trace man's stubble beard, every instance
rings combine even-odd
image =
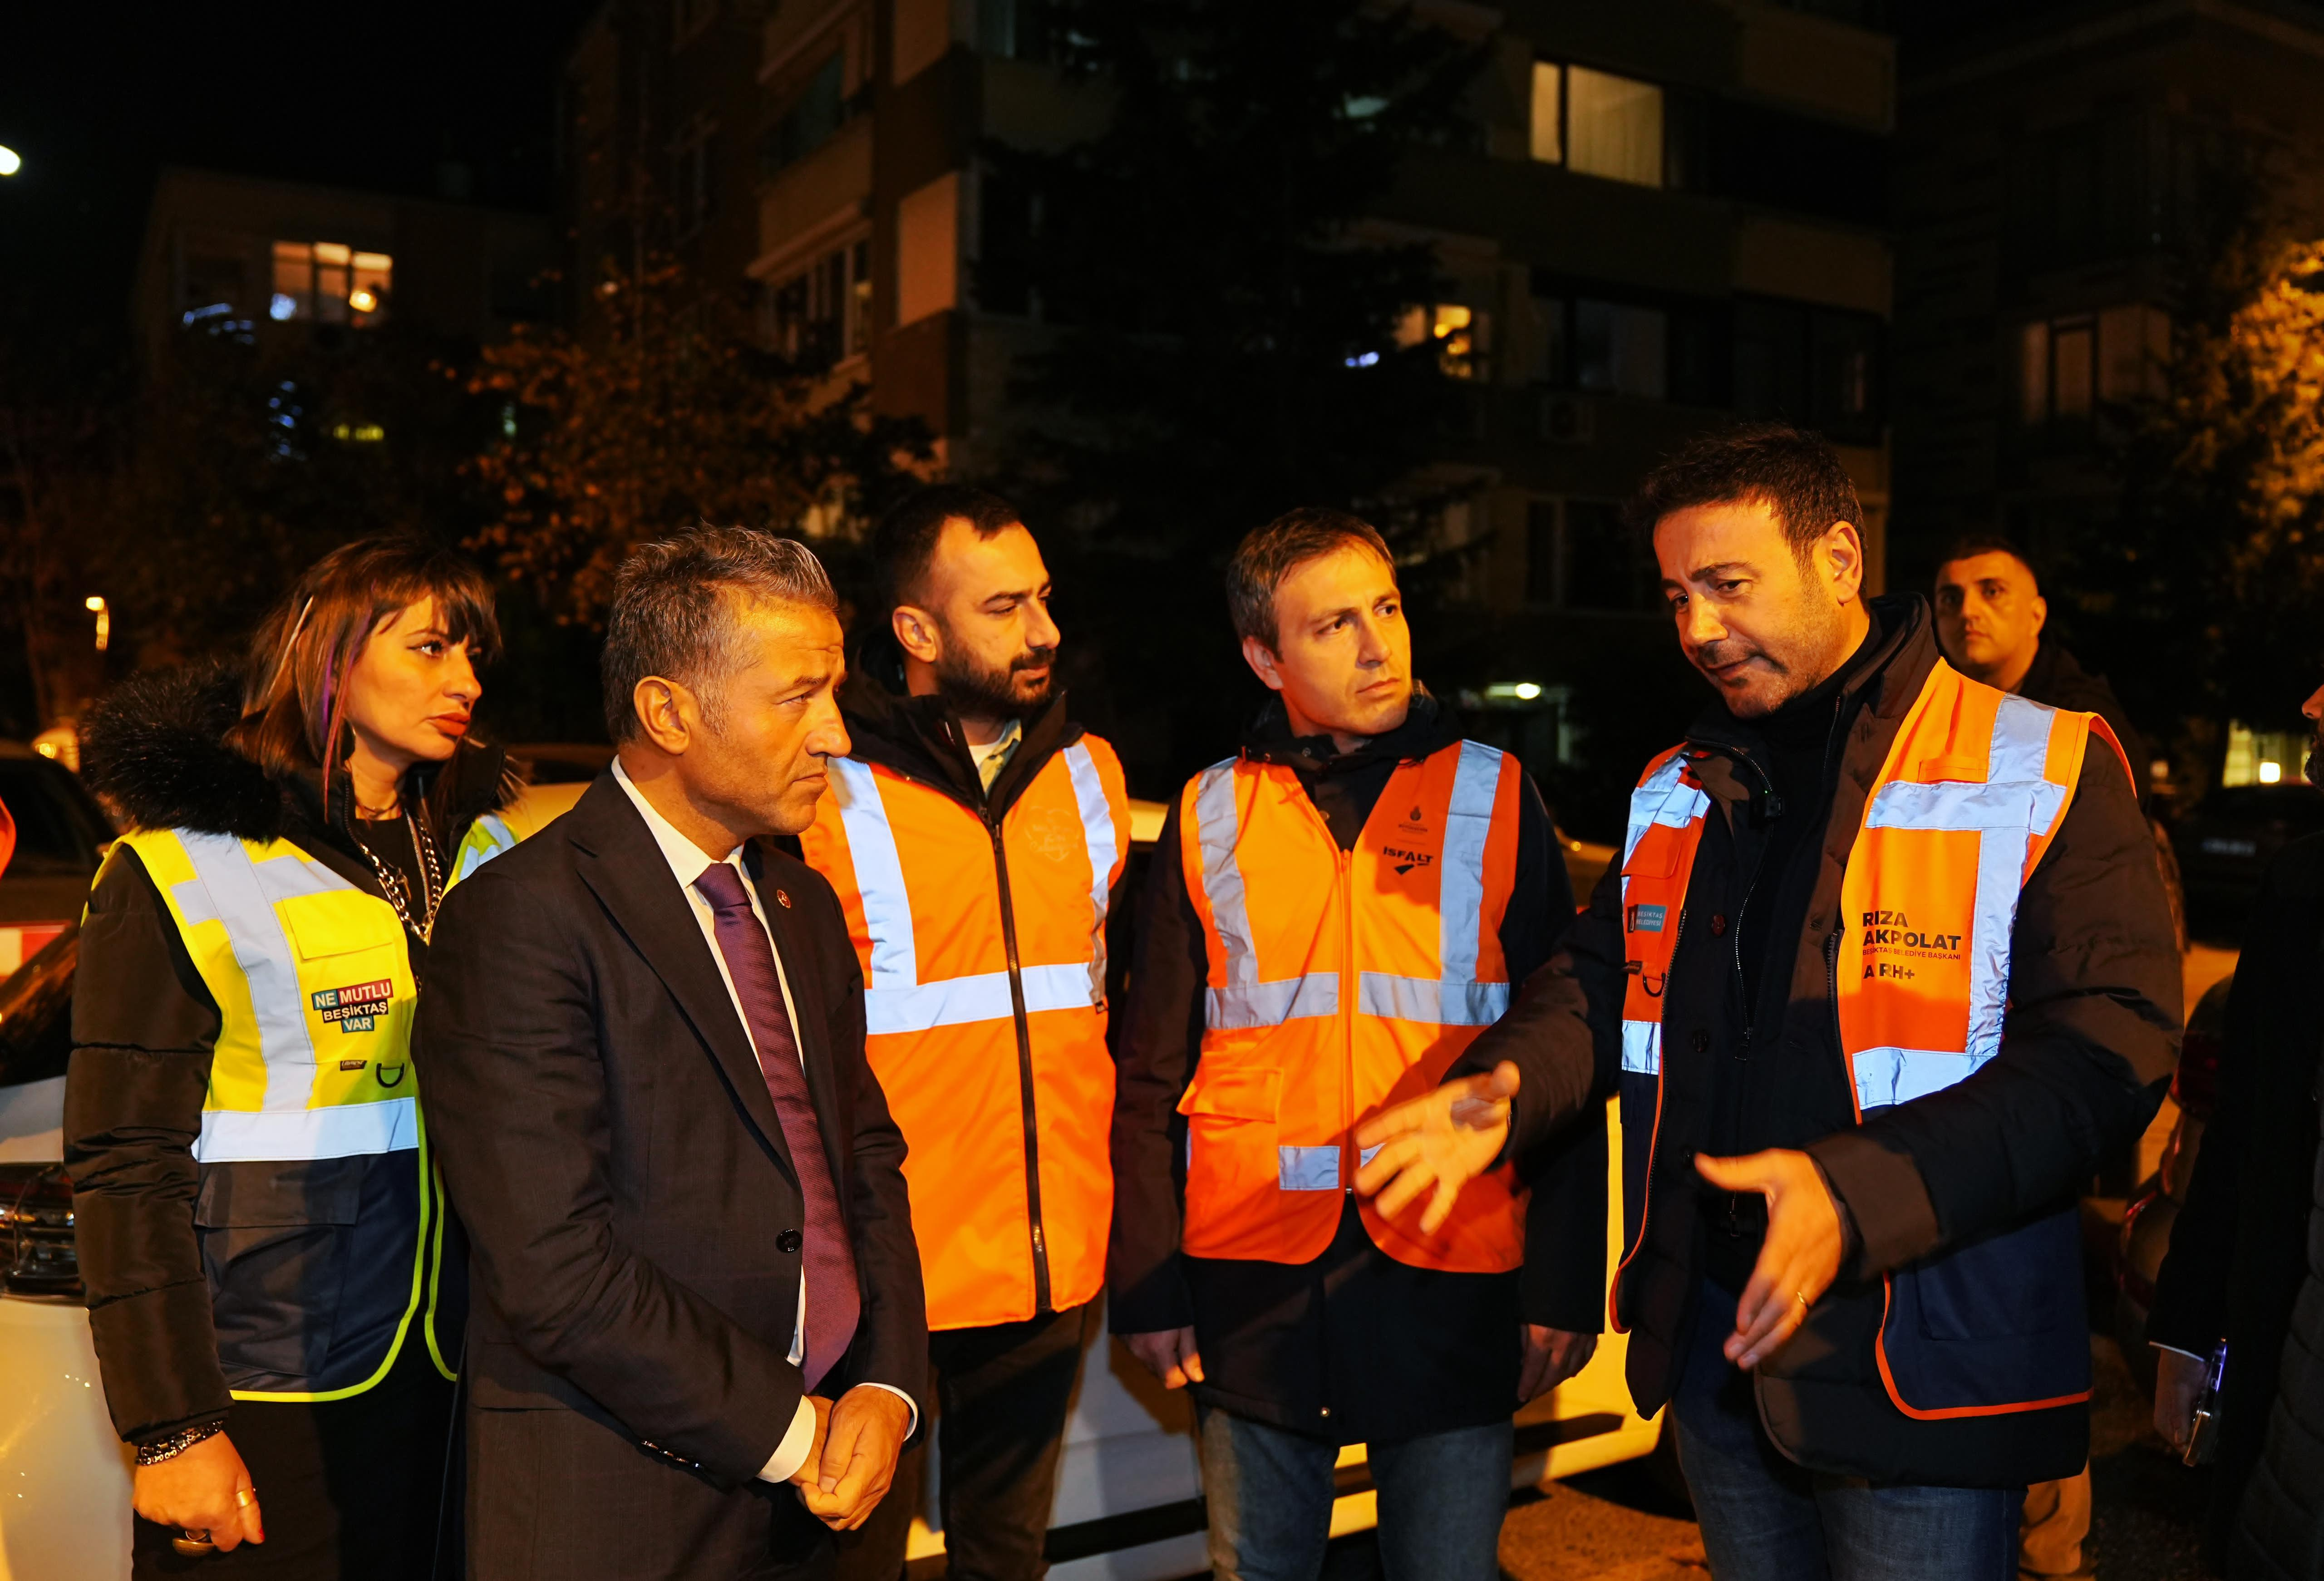
[[[1023,669],[1055,664],[1055,649],[1022,653],[1005,669],[977,668],[972,660],[946,657],[935,667],[937,693],[949,712],[956,715],[1008,720],[1030,721],[1049,705],[1055,692],[1054,668],[1033,695],[1021,694],[1015,678]]]

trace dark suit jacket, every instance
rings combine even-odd
[[[770,1095],[706,941],[644,822],[609,774],[595,782],[572,812],[455,888],[440,912],[415,1045],[429,1139],[471,1235],[475,1290],[465,1372],[476,1407],[574,1412],[698,1466],[698,1476],[746,1488],[792,1423],[805,1381],[788,1359],[797,1312],[802,1199]],[[807,866],[764,850],[751,865],[795,1002],[807,1079],[857,1256],[863,1310],[855,1341],[824,1393],[876,1381],[923,1398],[927,1340],[921,1279],[900,1166],[906,1148],[864,1057],[862,979],[835,895]],[[667,1460],[639,1454],[637,1477],[686,1476]],[[561,1492],[543,1485],[535,1512],[555,1519]]]

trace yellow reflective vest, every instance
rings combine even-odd
[[[417,1319],[434,1365],[449,1379],[457,1336],[438,1330],[446,1215],[440,1182],[430,1161],[410,1044],[418,993],[402,924],[390,902],[354,884],[288,840],[253,841],[184,828],[133,832],[120,841],[143,863],[221,1016],[194,1154],[202,1177],[195,1207],[223,1365],[235,1399],[315,1402],[351,1397],[375,1385],[394,1364]],[[476,822],[454,856],[448,887],[517,841],[509,821],[490,813]]]

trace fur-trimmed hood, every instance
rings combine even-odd
[[[263,841],[323,825],[320,784],[311,772],[277,779],[226,742],[223,736],[241,716],[242,675],[235,666],[213,663],[135,675],[124,682],[85,718],[80,733],[81,774],[88,786],[132,829],[183,828]],[[477,815],[508,805],[521,788],[501,748],[466,740],[447,764],[424,770],[422,790],[447,850],[456,844]],[[332,795],[333,823],[342,823],[354,799],[343,772]]]

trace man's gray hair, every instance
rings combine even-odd
[[[802,603],[835,613],[838,601],[825,569],[811,550],[798,541],[745,528],[702,526],[636,547],[618,572],[600,667],[609,736],[616,744],[635,738],[641,728],[632,703],[637,685],[651,676],[679,683],[694,692],[715,725],[724,683],[743,660],[735,642],[733,594],[744,602]]]

